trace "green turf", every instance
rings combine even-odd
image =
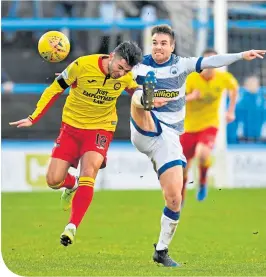
[[[212,189],[206,202],[200,203],[195,200],[195,191],[189,191],[187,201],[181,217],[181,221],[170,249],[171,256],[182,264],[182,268],[166,268],[160,267],[153,263],[151,259],[153,248],[152,244],[157,241],[161,212],[164,205],[160,191],[106,191],[96,192],[93,204],[80,227],[77,234],[75,244],[65,248],[59,244],[59,237],[68,219],[68,213],[59,210],[59,200],[60,196],[59,192],[35,193],[2,193],[2,254],[7,267],[17,274],[25,276],[215,276],[261,276],[266,275],[266,189],[226,190],[216,190]]]

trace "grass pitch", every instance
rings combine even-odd
[[[60,192],[10,193],[2,193],[2,255],[6,265],[14,273],[25,276],[215,276],[266,276],[266,189],[220,190],[211,189],[206,201],[200,203],[195,200],[195,191],[189,191],[185,207],[182,212],[180,224],[170,247],[170,255],[183,265],[179,268],[166,268],[155,265],[151,258],[153,251],[152,243],[157,242],[160,226],[160,217],[164,205],[160,191],[104,191],[96,192],[93,203],[78,230],[75,243],[66,248],[59,244],[59,237],[68,219],[69,213],[61,211],[59,205]]]

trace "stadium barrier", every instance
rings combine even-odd
[[[47,19],[41,18],[24,18],[23,20],[19,19],[6,18],[2,18],[2,31],[13,31],[46,30],[51,29],[56,30],[66,28],[73,30],[96,29],[102,29],[107,30],[112,28],[129,29],[139,29],[143,30],[148,27],[153,25],[164,24],[171,24],[170,20],[166,19],[159,20],[153,21],[147,21],[137,18],[132,18],[118,19],[110,21],[104,20],[100,18],[51,18]],[[262,20],[228,20],[228,28],[251,29],[266,29],[266,22]],[[197,20],[192,20],[192,26],[196,31],[201,28],[207,28],[213,31],[214,27],[214,23],[213,20],[209,20],[208,23],[203,23]]]
[[[53,141],[39,142],[33,141],[11,142],[4,141],[2,144],[2,158],[4,162],[2,165],[2,191],[22,191],[43,190],[47,190],[45,175],[53,145]],[[108,154],[108,166],[99,173],[96,180],[96,189],[118,189],[122,190],[131,189],[159,189],[160,187],[158,180],[151,164],[145,155],[140,153],[128,142],[113,142],[110,147]],[[72,168],[71,171],[73,174],[77,174],[76,170]],[[16,169],[16,175],[13,170],[14,166]]]
[[[2,191],[26,191],[45,190],[49,189],[46,184],[45,176],[53,143],[52,141],[38,142],[34,141],[12,142],[2,141],[2,159],[5,163],[2,163]],[[96,189],[128,190],[141,189],[159,189],[160,185],[151,163],[146,156],[137,151],[129,142],[113,142],[108,153],[108,165],[105,169],[101,170],[96,180]],[[228,183],[227,188],[254,187],[266,187],[266,149],[257,147],[257,149],[252,148],[240,149],[234,148],[228,152],[227,158],[228,170]],[[209,173],[210,184],[220,189],[219,185],[211,184],[214,177],[214,171],[211,169]],[[190,172],[189,181],[194,181],[193,172]],[[78,171],[72,168],[71,173],[77,175]],[[188,189],[192,188],[195,183],[188,183]],[[213,158],[215,164],[215,152]],[[14,174],[14,168],[16,168],[16,174]]]

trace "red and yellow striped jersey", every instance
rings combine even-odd
[[[29,117],[34,123],[38,120],[58,97],[68,86],[71,86],[70,91],[63,109],[62,121],[74,127],[82,129],[101,129],[109,131],[115,131],[118,119],[117,117],[116,106],[117,99],[121,94],[123,90],[131,90],[138,87],[131,72],[120,78],[116,79],[109,78],[103,71],[102,64],[102,59],[106,56],[97,54],[95,55],[82,56],[69,65],[53,83],[47,88],[46,88],[37,104],[36,110]]]

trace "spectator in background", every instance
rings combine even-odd
[[[84,1],[55,1],[55,16],[57,17],[72,18],[77,18],[81,17],[86,4]],[[83,46],[82,36],[80,36],[80,30],[70,30],[68,27],[61,29],[61,33],[62,32],[70,39],[71,45],[71,51],[75,57],[81,56],[82,55],[86,52]]]
[[[10,77],[4,69],[2,67],[1,72],[1,82],[2,92],[7,93],[12,93],[14,85],[14,83],[12,82]]]
[[[242,122],[243,125],[242,138],[240,136],[240,140],[255,142],[260,140],[263,121],[264,103],[263,96],[260,90],[260,81],[258,77],[254,75],[247,77],[244,81],[243,88],[241,92],[241,98],[237,106],[237,111],[238,121]]]

